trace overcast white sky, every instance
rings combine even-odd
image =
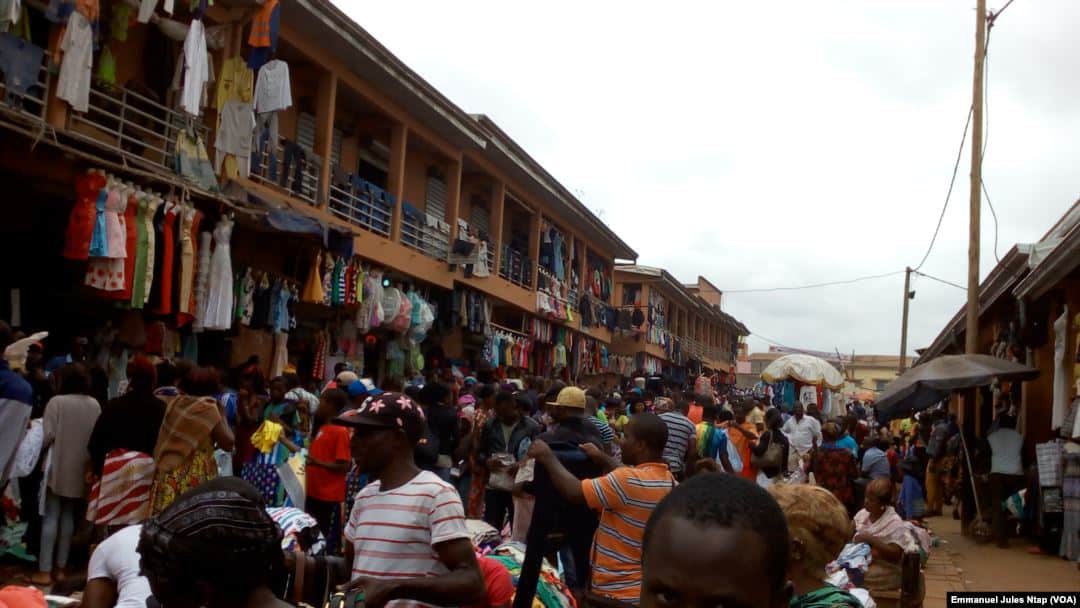
[[[763,2],[541,2],[472,1],[442,2],[335,0],[363,27],[468,113],[486,113],[639,252],[639,263],[664,267],[686,282],[700,274],[727,290],[810,284],[900,270],[921,260],[941,208],[970,101],[975,0]],[[1076,0],[1015,0],[992,30],[988,71],[989,127],[984,177],[1000,220],[999,253],[1016,243],[1037,240],[1080,194],[1080,86],[1080,53],[1075,42],[1080,6]],[[789,292],[726,294],[724,307],[752,329],[752,350],[767,349],[766,339],[797,347],[869,354],[898,353],[902,279],[902,275],[846,286]],[[925,272],[963,285],[966,279],[969,156],[965,150],[952,202]],[[927,346],[965,300],[962,290],[917,278],[911,311],[910,348]],[[982,276],[994,266],[992,220],[984,202]],[[988,0],[989,9],[1000,8],[1007,0]]]

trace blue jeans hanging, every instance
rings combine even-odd
[[[303,192],[303,183],[302,178],[304,169],[306,166],[306,154],[302,147],[294,142],[286,140],[284,144],[283,161],[283,166],[280,185],[293,192]],[[290,168],[294,169],[291,187],[289,184],[289,178]]]

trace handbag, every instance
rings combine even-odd
[[[770,433],[769,444],[763,454],[759,456],[756,454],[751,454],[751,463],[753,467],[759,470],[767,468],[778,468],[782,465],[783,455],[783,450],[779,442],[775,441]]]

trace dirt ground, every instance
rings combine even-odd
[[[1080,591],[1080,571],[1075,564],[1054,556],[1028,553],[1029,543],[1021,539],[1013,539],[1009,549],[1001,549],[992,544],[979,544],[960,534],[960,523],[947,515],[926,520],[941,543],[933,549],[927,571],[927,590],[925,604],[928,608],[945,605],[945,590],[993,591]]]

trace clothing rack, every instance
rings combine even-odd
[[[511,329],[507,327],[494,323],[489,323],[490,326],[495,329],[524,338],[530,338],[530,336],[524,332],[516,330]]]

